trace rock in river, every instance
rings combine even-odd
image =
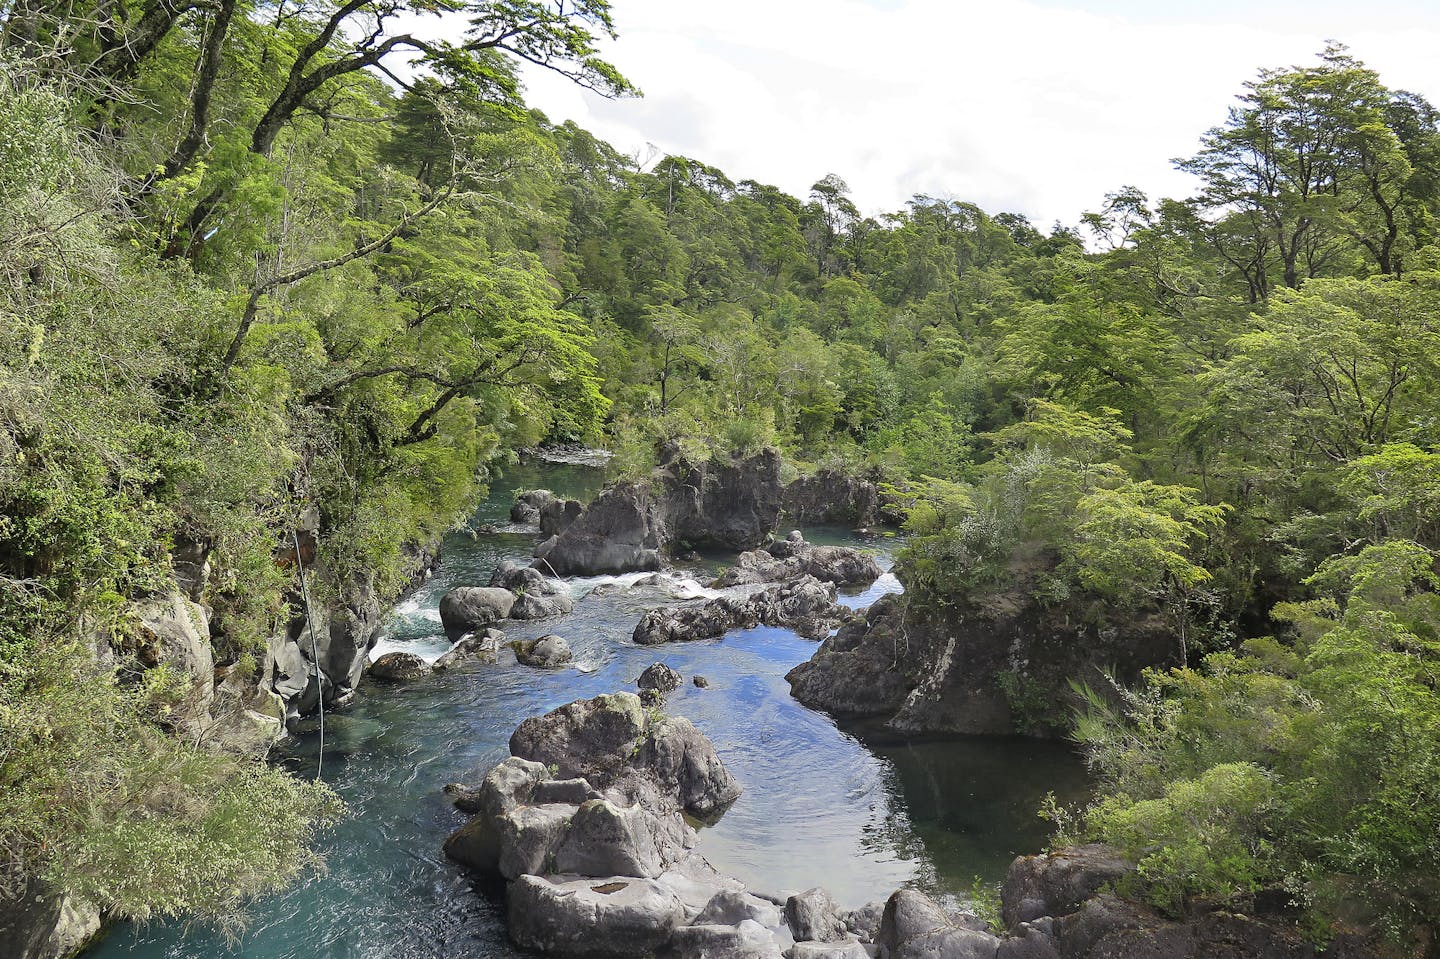
[[[517,660],[523,665],[540,668],[557,668],[573,659],[573,655],[567,640],[557,635],[549,634],[536,639],[515,641],[511,645],[516,654]]]
[[[445,594],[439,605],[440,616],[446,630],[451,633],[462,633],[486,626],[508,617],[515,603],[515,595],[508,589],[497,587],[459,587]]]
[[[731,630],[765,625],[795,629],[806,637],[819,638],[852,616],[851,611],[837,604],[834,584],[821,583],[813,577],[805,576],[795,582],[769,588],[745,597],[724,596],[699,604],[653,609],[645,615],[633,631],[633,641],[640,645],[653,645],[671,642],[718,638]]]

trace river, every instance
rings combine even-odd
[[[690,718],[709,738],[746,791],[717,824],[701,829],[700,850],[717,868],[769,893],[823,885],[846,907],[885,897],[900,885],[911,884],[950,900],[963,899],[975,878],[994,883],[1015,855],[1040,849],[1048,830],[1035,813],[1046,791],[1068,800],[1084,796],[1084,771],[1065,745],[1020,739],[911,740],[857,733],[793,701],[783,674],[811,655],[816,645],[785,629],[763,628],[733,632],[720,640],[644,648],[629,643],[629,635],[652,596],[613,589],[587,595],[604,578],[569,581],[572,592],[583,597],[570,616],[525,624],[501,624],[511,639],[559,632],[576,651],[573,668],[542,672],[509,662],[442,674],[403,686],[367,684],[354,704],[326,716],[323,776],[345,800],[352,815],[321,840],[329,868],[252,907],[249,929],[237,942],[183,923],[120,924],[88,959],[186,959],[221,955],[257,959],[519,959],[504,932],[502,889],[479,886],[439,853],[444,838],[464,820],[440,792],[448,781],[476,781],[507,752],[508,738],[519,721],[579,698],[630,688],[645,665],[663,660],[688,678],[670,697],[668,711]],[[438,622],[438,600],[450,587],[486,584],[498,561],[527,559],[536,536],[507,522],[515,490],[541,487],[586,500],[604,484],[604,470],[589,464],[524,461],[495,478],[471,526],[494,525],[496,533],[451,533],[436,577],[394,609],[378,650],[407,649],[432,659],[449,647]],[[320,748],[314,720],[274,755],[299,775],[313,777]],[[888,567],[888,539],[859,539],[846,530],[806,530],[807,539],[875,547]],[[860,607],[899,587],[890,575],[845,602]],[[713,557],[676,573],[703,581],[722,558]],[[687,682],[696,673],[711,681],[705,690]]]

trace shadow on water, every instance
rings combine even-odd
[[[559,620],[504,625],[512,639],[559,631],[575,649],[576,668],[542,672],[521,667],[507,654],[498,665],[444,674],[405,686],[369,686],[353,706],[326,717],[324,777],[346,800],[352,815],[323,840],[328,870],[254,906],[250,928],[237,945],[213,933],[176,924],[122,925],[90,955],[96,959],[225,956],[259,959],[441,959],[518,959],[505,937],[500,889],[477,886],[439,853],[444,837],[464,820],[439,791],[446,782],[476,779],[507,753],[508,737],[520,720],[579,698],[627,688],[649,662],[664,661],[686,676],[705,675],[709,689],[687,683],[672,695],[668,709],[697,723],[746,790],[717,824],[701,829],[700,850],[719,868],[766,892],[824,885],[847,907],[880,898],[905,883],[958,899],[977,876],[994,882],[1014,855],[1039,848],[1047,834],[1035,811],[1046,791],[1068,800],[1084,794],[1083,769],[1065,746],[1018,739],[902,740],[867,729],[847,729],[793,701],[783,675],[816,648],[790,631],[765,627],[732,633],[721,640],[642,649],[629,642],[630,632],[655,595],[614,588],[588,593],[616,576],[569,581],[579,600],[575,612]],[[528,558],[536,534],[507,528],[514,491],[540,485],[585,500],[604,484],[604,471],[593,467],[525,462],[497,477],[470,525],[494,524],[503,530],[492,535],[451,534],[436,577],[395,609],[381,642],[386,649],[409,649],[433,659],[448,647],[436,613],[440,596],[456,585],[484,584],[499,560]],[[319,739],[309,729],[277,750],[275,759],[302,776],[314,774]],[[860,540],[843,530],[807,531],[816,541],[862,543],[885,554],[893,545],[883,537]],[[899,586],[889,577],[845,601],[859,608]],[[680,571],[707,579],[714,559]]]

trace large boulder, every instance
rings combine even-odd
[[[652,954],[670,941],[675,929],[684,921],[685,907],[676,894],[653,878],[569,879],[524,875],[511,884],[508,891],[508,923],[511,939],[521,947],[571,959],[625,959]]]
[[[433,671],[433,667],[418,655],[402,651],[394,651],[381,656],[372,663],[369,669],[369,674],[373,679],[395,682],[410,681],[430,675]]]
[[[439,605],[440,616],[447,633],[463,633],[487,626],[509,617],[517,597],[510,590],[499,587],[459,587],[443,595]]]
[[[902,889],[893,894],[887,901],[876,941],[881,956],[891,959],[994,959],[1000,944],[999,938],[983,930],[983,923],[968,916],[962,923],[953,919],[931,899],[916,890]]]
[[[550,634],[531,640],[520,640],[511,644],[519,662],[527,666],[550,669],[557,668],[571,661],[573,657],[572,651],[567,641],[558,635]]]
[[[787,959],[870,959],[871,954],[857,940],[830,942],[804,941],[795,943],[785,954]]]
[[[792,935],[797,941],[814,940],[829,942],[845,939],[848,931],[836,905],[827,892],[820,888],[814,888],[789,897],[785,906],[785,918]]]
[[[633,641],[640,645],[654,645],[671,642],[718,638],[732,630],[764,625],[796,629],[801,635],[814,637],[822,635],[851,618],[851,611],[837,604],[835,586],[804,575],[794,582],[771,587],[744,597],[723,596],[697,604],[654,609],[645,614],[632,633]]]
[[[437,659],[433,666],[436,671],[444,671],[473,665],[492,664],[498,662],[498,653],[505,640],[505,635],[502,631],[492,628],[486,628],[459,640],[450,650]]]
[[[883,570],[872,556],[854,548],[835,546],[819,546],[806,542],[798,531],[793,531],[786,540],[779,541],[763,549],[742,553],[738,558],[735,566],[725,572],[711,584],[717,588],[754,584],[787,582],[807,575],[839,586],[868,585],[883,575]]]
[[[510,511],[510,519],[517,524],[538,524],[543,508],[560,499],[552,491],[541,489],[518,492]]]
[[[540,594],[527,592],[518,595],[510,611],[510,618],[517,620],[529,620],[554,617],[572,612],[575,604],[573,599],[566,593]]]
[[[683,681],[681,674],[663,663],[657,662],[646,668],[636,680],[637,689],[646,690],[656,690],[663,694],[674,691],[679,688]]]
[[[1047,854],[1017,857],[1008,869],[1001,893],[1003,921],[1010,927],[1045,916],[1060,917],[1073,912],[1103,889],[1133,871],[1135,866],[1114,848],[1103,844],[1086,844],[1062,848]]]

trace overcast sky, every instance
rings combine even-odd
[[[1081,212],[1099,207],[1105,193],[1131,183],[1154,195],[1187,196],[1190,184],[1168,161],[1193,153],[1200,133],[1222,121],[1229,104],[1258,68],[1311,61],[1331,37],[1345,43],[1390,86],[1414,90],[1440,103],[1440,2],[1407,0],[1273,2],[1258,0],[611,0],[620,39],[605,52],[645,93],[644,99],[607,101],[538,71],[525,74],[529,102],[557,121],[574,120],[630,155],[681,154],[717,165],[735,180],[758,179],[801,196],[826,172],[842,176],[865,214],[897,209],[915,193],[974,201],[987,210],[1023,212],[1040,226],[1076,222]]]

